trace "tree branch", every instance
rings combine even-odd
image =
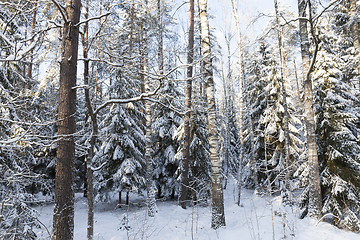
[[[106,13],[95,17],[89,18],[76,24],[75,27],[81,26],[80,25],[88,22],[92,20],[100,19],[109,15],[110,15],[110,12],[108,12]]]
[[[63,11],[65,8],[59,4],[56,0],[51,0],[56,6],[60,12],[61,15],[65,22],[68,22],[68,20],[65,15],[64,11]]]

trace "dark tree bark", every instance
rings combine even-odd
[[[80,12],[81,0],[66,0],[66,10],[63,16],[64,19],[62,45],[62,57],[60,65],[59,103],[58,116],[58,134],[59,138],[57,152],[55,191],[55,204],[53,222],[53,231],[54,239],[59,240],[69,240],[73,239],[74,229],[74,193],[75,153],[74,135],[75,131],[76,95],[76,87],[77,67],[78,44],[79,36],[79,28],[75,25],[79,22],[80,16]]]
[[[188,178],[189,167],[190,151],[190,121],[191,115],[192,81],[193,69],[192,62],[193,64],[194,46],[194,0],[190,0],[190,24],[189,28],[188,49],[188,53],[187,62],[189,65],[187,69],[187,80],[185,102],[185,109],[186,113],[184,121],[184,133],[185,137],[184,142],[183,157],[182,161],[183,167],[181,182],[181,189],[179,203],[180,201],[180,206],[184,209],[186,209],[186,204],[187,200],[189,179]]]

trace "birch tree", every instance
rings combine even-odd
[[[180,205],[184,210],[186,207],[187,196],[188,190],[187,192],[189,182],[188,171],[189,173],[190,143],[191,142],[190,135],[190,127],[191,107],[192,81],[193,69],[192,62],[193,64],[194,48],[194,0],[190,0],[190,15],[188,39],[188,51],[187,62],[189,65],[187,69],[186,93],[185,100],[185,109],[186,113],[184,121],[184,142],[183,157],[182,166],[183,170],[182,171],[180,199]]]
[[[310,177],[309,182],[310,183],[309,190],[309,215],[315,217],[320,217],[321,213],[322,203],[320,181],[318,157],[315,129],[315,118],[313,106],[313,88],[311,76],[312,66],[316,59],[317,49],[317,41],[316,37],[314,38],[316,47],[313,55],[312,64],[310,57],[310,43],[308,33],[308,22],[306,18],[306,11],[308,3],[309,12],[311,15],[312,9],[309,1],[302,0],[298,0],[299,26],[300,41],[301,47],[302,67],[304,90],[304,117],[305,121],[307,142],[308,160]],[[312,20],[310,15],[309,18],[310,25],[312,25]],[[314,31],[313,25],[311,31]]]
[[[216,114],[215,91],[213,76],[213,71],[210,40],[209,25],[207,10],[207,0],[199,0],[199,8],[200,14],[201,30],[204,70],[204,75],[206,86],[206,93],[208,113],[208,124],[209,134],[208,138],[209,144],[211,167],[212,189],[212,215],[211,228],[216,229],[225,226],[225,219],[223,195],[223,189],[222,184],[223,180],[222,169],[222,162],[219,156],[219,143],[216,122]]]

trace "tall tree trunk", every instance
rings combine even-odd
[[[358,55],[360,51],[360,38],[359,23],[358,16],[356,16],[357,11],[356,8],[357,8],[356,4],[357,0],[349,0],[351,1],[350,6],[350,17],[355,18],[353,23],[351,24],[350,29],[352,34],[353,42],[353,46],[356,50],[356,54]],[[360,72],[360,67],[358,66],[356,67],[357,73],[356,71],[357,76],[356,76],[358,83],[358,88],[360,91],[360,76],[359,78]],[[356,85],[356,81],[354,84]]]
[[[207,11],[207,0],[199,0],[201,30],[204,68],[204,74],[206,85],[208,124],[208,128],[209,134],[208,138],[210,155],[211,167],[212,191],[212,217],[211,226],[214,230],[225,225],[225,219],[223,195],[223,189],[222,184],[223,180],[222,169],[222,162],[219,156],[219,145],[217,128],[216,123],[217,123],[216,118],[215,90],[213,76],[213,69],[211,55],[209,25]]]
[[[86,157],[86,168],[87,184],[86,195],[88,203],[88,213],[87,236],[88,240],[93,240],[94,222],[94,201],[93,178],[92,161],[94,154],[94,149],[98,131],[97,117],[95,115],[91,103],[89,88],[90,83],[89,78],[89,66],[88,53],[89,49],[88,40],[88,35],[89,29],[88,22],[84,24],[85,30],[82,36],[83,53],[84,61],[84,79],[85,91],[85,106],[87,109],[86,119],[86,123],[89,116],[91,120],[92,129],[92,133],[90,141],[90,148]],[[88,11],[89,13],[89,0],[86,0],[86,10],[84,16],[85,20],[89,18]]]
[[[288,201],[291,193],[290,189],[289,176],[290,154],[289,149],[290,142],[289,133],[289,115],[287,103],[287,94],[285,86],[285,76],[284,72],[285,68],[285,53],[283,48],[282,33],[280,28],[279,15],[278,4],[277,0],[274,0],[274,6],[276,14],[276,19],[278,38],[278,45],[280,58],[281,88],[283,100],[284,114],[284,121],[285,149],[285,160],[284,167],[282,167],[282,171],[285,171],[285,175],[284,184],[282,192],[282,198]]]
[[[186,112],[184,122],[184,142],[183,157],[182,162],[183,166],[181,182],[180,202],[180,206],[184,209],[186,208],[186,204],[188,192],[188,186],[189,182],[188,177],[189,166],[190,154],[190,144],[191,140],[190,133],[191,106],[192,96],[192,83],[193,69],[192,62],[193,64],[194,46],[194,0],[190,0],[190,13],[188,47],[188,51],[187,62],[189,65],[187,69],[187,80],[185,102],[185,110]]]
[[[161,75],[163,74],[164,66],[163,47],[163,20],[162,22],[163,17],[162,16],[163,14],[161,5],[162,1],[160,0],[157,1],[158,13],[158,22],[159,26],[158,41],[159,46],[158,47],[158,62],[159,74]]]
[[[243,123],[243,77],[244,75],[242,55],[241,36],[240,23],[238,15],[238,10],[236,6],[235,5],[234,0],[231,0],[233,13],[234,14],[237,31],[238,39],[238,66],[240,75],[239,76],[239,114],[238,121],[239,129],[240,147],[239,145],[240,151],[239,157],[238,184],[238,194],[237,205],[240,206],[241,194],[242,180],[243,166],[244,150]]]
[[[53,220],[53,233],[56,240],[69,240],[73,239],[74,229],[74,194],[75,150],[74,135],[76,128],[75,118],[76,108],[76,89],[77,67],[79,28],[75,25],[79,22],[80,16],[80,12],[81,0],[66,0],[66,18],[63,27],[62,52],[62,57],[60,65],[59,103],[58,118],[58,134],[59,138],[57,152],[55,188],[55,204]]]
[[[158,210],[157,209],[155,197],[153,178],[153,161],[152,157],[151,136],[151,106],[150,101],[146,101],[145,104],[146,128],[146,150],[145,154],[146,162],[146,179],[147,199],[146,204],[147,202],[147,211],[149,217],[154,217]],[[144,87],[145,92],[150,92],[150,81],[148,75],[148,41],[147,36],[148,34],[146,29],[148,9],[148,2],[149,1],[145,0],[144,9],[145,7],[145,13],[143,25],[143,33],[146,35],[143,39],[144,51],[143,55],[144,55],[143,65],[144,79]]]
[[[99,88],[100,88],[100,92],[102,91],[101,88],[101,83],[99,83],[99,62],[97,62],[96,65],[95,82],[94,99],[95,104],[98,100],[98,96]],[[98,38],[97,45],[97,58],[99,58],[100,54],[100,38]],[[99,10],[100,16],[102,13],[102,0],[99,0]],[[99,24],[98,22],[99,29],[101,26],[101,19],[99,19]],[[111,90],[110,92],[110,99],[111,97]],[[100,87],[99,86],[98,84],[100,84]],[[111,79],[110,80],[111,82]],[[111,87],[111,84],[110,85]]]
[[[225,122],[224,131],[225,129],[224,138],[224,164],[225,176],[224,189],[226,189],[229,169],[229,153],[230,143],[229,130],[230,132],[229,125],[229,110],[230,106],[229,105],[229,101],[228,84],[230,84],[231,80],[231,47],[230,43],[231,39],[230,34],[229,37],[225,37],[227,48],[227,76],[222,76],[223,80],[224,102]]]
[[[303,107],[302,105],[300,92],[299,81],[297,72],[297,68],[295,56],[293,53],[293,58],[294,70],[296,83],[297,87],[298,99],[298,105],[300,109],[299,112],[300,110],[300,115],[304,114],[303,113]]]
[[[353,44],[355,48],[359,51],[360,43],[359,28],[359,24],[358,17],[356,17],[356,8],[357,8],[356,4],[357,0],[349,0],[351,1],[350,8],[350,17],[356,18],[356,19],[351,25],[351,32],[353,36]]]
[[[304,18],[306,17],[306,9],[307,5],[305,0],[298,0],[299,22],[299,28],[301,48],[302,63],[304,91],[304,106],[305,116],[304,114],[306,128],[307,140],[308,160],[310,171],[310,177],[309,182],[310,186],[309,201],[309,212],[310,216],[316,217],[320,217],[321,213],[322,203],[320,181],[318,158],[316,139],[315,130],[315,116],[313,108],[313,90],[311,77],[310,56],[309,47],[310,49],[310,44],[308,35],[307,22]],[[309,5],[309,12],[311,12],[311,9]],[[309,20],[312,21],[311,17]],[[313,56],[316,57],[316,54]]]
[[[35,28],[36,24],[37,6],[37,0],[34,0],[33,7],[32,23],[31,30],[31,36],[30,45],[32,45],[34,40],[33,38],[34,36]],[[27,76],[31,79],[32,77],[33,58],[33,50],[30,51],[29,63]]]

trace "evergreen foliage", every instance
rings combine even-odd
[[[155,104],[154,109],[154,119],[152,123],[152,128],[154,132],[152,136],[154,171],[154,177],[158,192],[158,197],[174,197],[175,193],[179,189],[179,184],[177,180],[178,174],[179,161],[175,157],[176,152],[179,147],[179,142],[175,137],[176,131],[184,119],[171,108],[181,109],[180,102],[175,98],[178,96],[182,96],[183,92],[177,86],[175,82],[167,81],[164,87],[160,92],[161,99],[158,100],[165,105]]]
[[[248,78],[247,103],[248,109],[245,115],[246,123],[249,125],[250,131],[246,131],[245,145],[248,161],[248,163],[244,170],[244,184],[248,187],[254,187],[260,190],[270,184],[276,189],[280,186],[276,183],[280,180],[284,180],[285,171],[284,140],[284,115],[283,100],[280,83],[280,70],[274,58],[270,53],[269,47],[264,43],[260,45],[259,57],[252,60],[248,69],[247,78]],[[294,114],[294,108],[289,104],[288,108],[290,115],[289,121],[290,139],[290,167],[289,171],[293,170],[301,152],[302,144],[299,131],[296,126],[302,123]]]

